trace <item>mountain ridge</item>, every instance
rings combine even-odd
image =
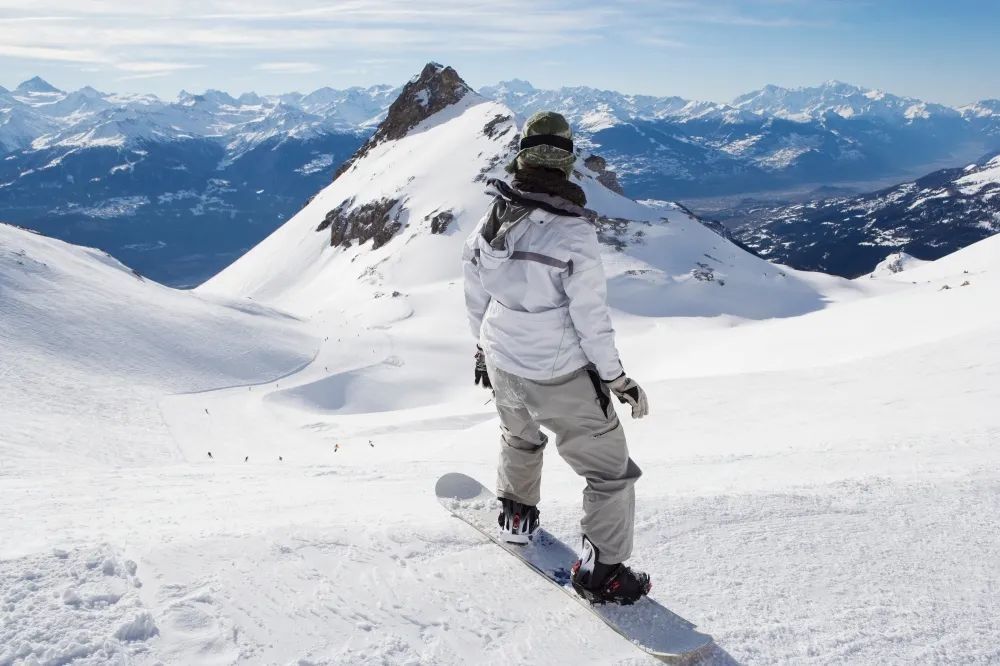
[[[776,206],[752,206],[726,222],[733,234],[749,247],[768,259],[803,270],[816,270],[852,278],[876,271],[889,253],[904,253],[918,260],[936,260],[1000,232],[1000,157],[1000,153],[964,167],[941,169],[916,179],[864,194],[833,197],[811,202]]]
[[[172,102],[150,95],[103,93],[88,87],[65,93],[40,78],[21,83],[18,90],[0,93],[0,206],[7,219],[71,241],[101,247],[154,278],[176,285],[198,285],[269,233],[345,167],[344,162],[370,138],[403,88],[384,85],[270,95],[209,89],[198,94],[182,90]],[[638,199],[674,199],[793,188],[803,183],[828,184],[885,177],[914,170],[927,161],[963,163],[980,157],[979,148],[1000,147],[1000,104],[985,100],[955,113],[938,113],[936,106],[918,107],[907,98],[857,92],[862,89],[837,82],[823,89],[891,109],[880,113],[820,113],[815,103],[808,119],[797,105],[762,111],[759,100],[738,108],[733,105],[603,91],[581,86],[545,92],[517,79],[481,89],[484,97],[500,98],[518,121],[538,107],[561,109],[576,127],[577,143],[585,151],[598,153],[623,192]],[[794,90],[772,85],[765,92],[784,101]]]

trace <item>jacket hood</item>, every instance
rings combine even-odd
[[[586,210],[581,206],[575,204],[562,197],[545,193],[523,191],[514,187],[503,180],[493,178],[486,181],[490,188],[487,192],[502,198],[511,203],[520,206],[530,208],[538,208],[554,214],[575,217],[585,217]]]

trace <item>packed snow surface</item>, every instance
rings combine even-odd
[[[475,178],[512,136],[480,132],[504,107],[472,97],[434,116],[401,140],[376,147],[275,234],[197,292],[178,292],[147,282],[101,254],[0,225],[0,663],[651,664],[644,655],[436,504],[434,482],[449,471],[492,482],[499,428],[488,394],[472,385],[472,341],[463,310],[458,249],[488,200]],[[1000,497],[1000,236],[906,272],[848,281],[785,270],[746,254],[674,208],[646,206],[620,198],[580,173],[592,209],[629,221],[606,247],[609,285],[624,365],[649,393],[652,415],[625,424],[632,455],[645,472],[638,484],[635,566],[651,572],[656,600],[716,638],[710,664],[993,663],[1000,659],[1000,532],[994,528]],[[386,246],[332,247],[317,223],[349,196],[361,202],[398,197],[406,224]],[[545,470],[541,516],[548,531],[576,544],[582,483],[552,450]],[[427,216],[444,206],[456,215],[444,234],[429,234]]]

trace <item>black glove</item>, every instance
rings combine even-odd
[[[475,355],[475,385],[481,384],[483,388],[492,390],[492,384],[487,370],[485,354],[481,347],[477,346],[477,351]]]

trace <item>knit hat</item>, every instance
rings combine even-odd
[[[515,158],[506,168],[507,172],[514,173],[520,168],[540,167],[561,170],[568,176],[572,173],[576,157],[573,151],[572,131],[568,122],[561,114],[551,111],[539,111],[532,115],[525,123],[522,129],[519,150]]]

